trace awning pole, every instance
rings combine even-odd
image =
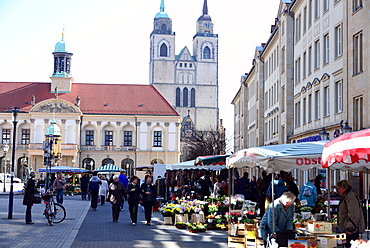
[[[330,202],[330,191],[331,175],[330,170],[328,167],[326,170],[326,184],[327,192],[328,202],[327,206],[328,220],[331,221]]]

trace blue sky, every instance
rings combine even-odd
[[[65,29],[66,50],[73,52],[72,67],[72,73],[76,83],[122,83],[147,84],[149,79],[149,37],[153,27],[153,18],[159,10],[160,0],[65,0],[61,1],[49,0],[0,0],[0,81],[49,82],[53,69],[53,56],[54,46],[61,38],[63,25]],[[209,13],[214,23],[214,32],[219,35],[219,61],[220,115],[229,133],[233,133],[233,108],[230,104],[240,85],[240,76],[250,70],[255,47],[266,41],[270,34],[270,27],[274,22],[277,13],[280,0],[265,0],[261,1],[243,0],[208,0]],[[173,29],[176,33],[176,54],[186,45],[192,52],[192,38],[195,33],[197,19],[202,13],[203,0],[165,0],[166,11],[173,22]]]

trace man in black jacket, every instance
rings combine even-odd
[[[81,177],[80,182],[81,180],[81,188],[82,200],[86,200],[87,198],[86,199],[88,189],[89,179],[89,178],[87,174],[85,174]]]
[[[100,179],[97,175],[97,172],[94,172],[92,177],[89,182],[89,192],[91,196],[91,206],[92,210],[96,211],[98,201],[99,189],[99,188],[102,183]]]

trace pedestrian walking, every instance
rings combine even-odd
[[[89,182],[89,193],[91,197],[91,206],[92,210],[96,211],[97,210],[97,206],[99,193],[99,189],[102,182],[98,176],[97,177],[97,172],[94,172],[92,177]]]
[[[33,171],[30,172],[30,177],[27,182],[26,185],[24,193],[23,201],[23,205],[27,205],[25,219],[26,224],[34,224],[32,221],[31,211],[32,209],[33,204],[34,194],[37,193],[35,177],[35,172]]]
[[[62,173],[58,173],[56,178],[53,183],[53,187],[56,192],[56,199],[58,203],[63,204],[64,186],[65,188],[66,183],[65,179],[62,177]]]
[[[138,206],[140,199],[141,194],[140,193],[140,188],[138,182],[138,177],[134,176],[133,175],[130,179],[130,182],[127,188],[127,195],[130,215],[131,221],[133,226],[135,226],[137,222]]]
[[[224,190],[223,192],[222,180],[221,176],[218,175],[216,178],[216,181],[213,187],[213,196],[216,197],[220,197],[225,195]]]
[[[337,182],[337,190],[341,198],[338,208],[338,226],[342,229],[341,231],[345,232],[347,241],[345,247],[349,248],[351,245],[350,241],[358,239],[360,233],[362,234],[365,230],[365,221],[361,207],[359,197],[352,191],[352,187],[347,179]]]
[[[119,178],[118,176],[114,176],[113,178],[114,182],[109,185],[109,191],[108,198],[109,202],[112,204],[112,212],[113,222],[118,222],[120,211],[120,205],[123,198],[127,199],[126,192],[124,187],[122,183],[119,182]]]
[[[109,189],[108,187],[108,183],[105,176],[102,176],[101,181],[102,179],[102,184],[100,185],[99,192],[100,197],[101,201],[101,205],[104,205],[105,204],[105,200]]]
[[[81,177],[80,181],[81,187],[82,200],[87,200],[88,186],[89,182],[89,178],[87,174],[86,173]]]
[[[145,213],[146,225],[150,225],[152,213],[152,209],[155,203],[156,199],[156,191],[154,185],[153,186],[152,181],[151,174],[150,176],[149,174],[145,176],[145,182],[141,185],[142,203],[143,207],[144,205]]]
[[[310,181],[303,185],[299,194],[299,197],[300,201],[304,200],[308,201],[306,205],[313,207],[315,207],[316,202],[318,197],[315,185],[313,184],[314,182],[314,180],[310,180]]]

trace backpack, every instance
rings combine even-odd
[[[308,197],[310,197],[312,195],[311,188],[307,186],[304,188],[304,190],[302,195]]]

